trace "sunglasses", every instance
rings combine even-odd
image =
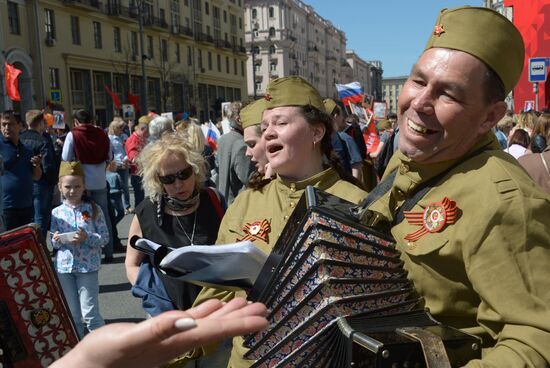
[[[159,181],[163,184],[168,185],[173,184],[176,180],[176,178],[181,180],[184,181],[190,178],[194,171],[192,166],[188,166],[188,167],[174,174],[167,175],[163,176],[158,175]]]

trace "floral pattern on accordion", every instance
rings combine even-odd
[[[60,316],[62,312],[58,306],[62,303],[55,295],[51,297],[46,281],[48,273],[44,265],[40,264],[33,251],[18,244],[13,249],[2,253],[0,257],[1,284],[6,283],[5,292],[12,294],[8,304],[14,303],[21,318],[21,323],[25,326],[33,348],[32,355],[36,355],[42,366],[47,367],[69,351],[72,347],[69,337],[65,331],[72,326],[65,326]],[[32,318],[36,316],[36,311],[49,314],[38,323]]]
[[[285,338],[273,339],[269,339],[257,349],[251,357],[259,360],[253,367],[274,367],[292,353],[298,349],[316,334],[328,328],[337,321],[337,317],[343,317],[357,314],[359,310],[364,313],[370,311],[374,313],[380,309],[386,309],[384,313],[388,313],[387,307],[398,304],[406,300],[412,290],[408,289],[389,295],[375,297],[371,296],[355,297],[344,298],[339,301],[329,305],[316,313],[307,321],[300,321],[298,316],[289,321],[289,326],[280,332],[287,334]]]

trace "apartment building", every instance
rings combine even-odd
[[[296,75],[303,77],[316,87],[323,96],[332,97],[337,97],[335,83],[341,83],[347,63],[346,58],[346,37],[344,32],[336,28],[333,24],[316,13],[312,7],[299,0],[247,0],[245,6],[245,39],[247,50],[250,56],[247,61],[249,98],[265,94],[265,89],[270,80],[283,76]]]
[[[346,55],[347,67],[344,67],[343,83],[347,83],[355,81],[360,82],[366,94],[374,96],[375,100],[380,100],[382,95],[382,63],[379,61],[368,62],[359,57],[353,50],[347,50]]]
[[[382,100],[386,102],[387,108],[389,113],[397,113],[398,104],[397,104],[399,95],[408,76],[400,76],[396,77],[382,78],[382,91],[383,93]]]
[[[115,111],[111,97],[106,91],[106,87],[118,95],[121,103],[128,103],[128,93],[142,98],[145,92],[146,98],[139,103],[147,110],[189,112],[203,120],[219,116],[221,101],[238,100],[247,95],[246,76],[246,51],[244,47],[244,0],[108,0],[104,2],[96,0],[41,0],[33,2],[14,0],[0,0],[0,63],[6,61],[23,71],[18,83],[22,101],[14,105],[6,95],[3,84],[0,88],[0,109],[14,107],[23,113],[31,108],[44,106],[49,103],[60,105],[69,113],[79,108],[90,109],[101,123],[107,123],[121,111]],[[0,73],[3,79],[3,67]]]

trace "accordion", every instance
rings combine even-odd
[[[245,337],[245,345],[249,350],[244,357],[255,361],[253,367],[373,367],[430,366],[435,367],[458,366],[481,356],[479,338],[440,324],[423,309],[423,302],[408,279],[394,241],[390,236],[359,224],[352,214],[353,204],[309,186],[290,218],[273,250],[262,269],[249,295],[249,300],[263,302],[269,309],[267,329]]]
[[[65,354],[78,343],[77,335],[61,289],[53,268],[45,242],[33,224],[0,234],[0,350],[0,366],[5,367],[25,368],[46,367]]]

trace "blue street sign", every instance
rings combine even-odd
[[[529,82],[546,82],[546,72],[547,60],[550,58],[540,57],[535,58],[529,58]]]

